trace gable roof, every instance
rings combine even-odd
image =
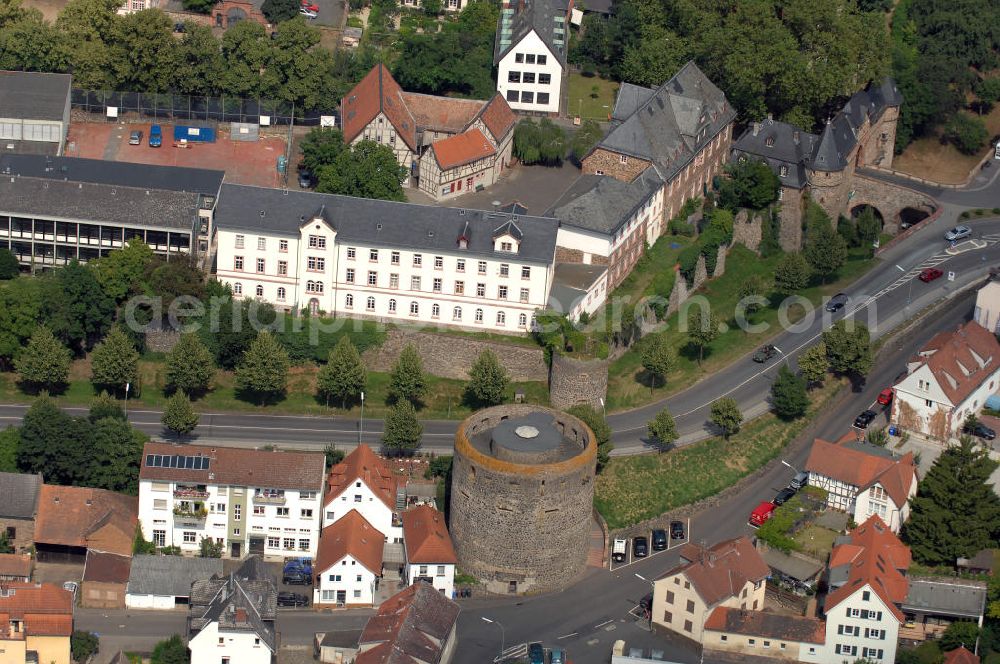
[[[736,596],[747,582],[763,581],[770,573],[769,567],[747,537],[742,536],[737,538],[723,541],[709,548],[686,543],[681,549],[680,554],[682,563],[665,574],[661,579],[670,578],[682,572],[708,607],[711,607],[728,598]]]
[[[397,486],[397,480],[385,460],[378,456],[365,444],[360,444],[339,463],[331,468],[327,476],[324,506],[331,504],[345,490],[357,481],[361,481],[391,510],[395,510]]]
[[[237,570],[224,577],[215,576],[193,582],[190,594],[189,619],[190,633],[192,637],[210,624],[217,623],[219,633],[234,632],[255,634],[273,653],[275,649],[275,630],[274,623],[277,605],[277,593],[273,577],[259,556],[253,555],[247,558]]]
[[[0,576],[11,577],[21,577],[30,578],[33,566],[32,557],[28,554],[0,554]]]
[[[438,132],[455,133],[463,131],[483,109],[485,102],[481,100],[477,100],[431,95],[401,91],[401,98],[414,121],[418,130],[429,130]]]
[[[89,547],[93,545],[92,537],[105,528],[110,527],[120,532],[122,543],[120,550],[109,551],[115,553],[129,554],[138,518],[138,498],[105,490],[84,487],[56,486],[44,484],[41,489],[37,516],[35,524],[34,539],[35,543],[73,547]]]
[[[434,142],[431,147],[436,161],[441,170],[445,171],[489,157],[495,154],[496,150],[493,145],[478,128]]]
[[[823,611],[828,614],[840,603],[865,586],[870,587],[901,623],[905,618],[897,605],[904,601],[908,592],[908,582],[904,574],[911,562],[910,551],[877,515],[872,515],[869,519],[852,531],[847,538],[851,550],[838,552],[846,544],[836,545],[831,554],[830,572],[832,576],[839,567],[838,577],[846,576],[846,582],[828,593]]]
[[[436,664],[440,661],[445,644],[455,625],[460,611],[459,606],[424,582],[417,582],[383,602],[375,615],[370,618],[362,632],[359,647],[375,645],[357,655],[354,664]]]
[[[91,582],[125,584],[128,582],[132,560],[131,555],[125,555],[89,550],[86,556],[83,578],[83,582]]]
[[[0,118],[62,121],[69,105],[72,76],[67,74],[14,71],[0,71]]]
[[[731,607],[719,606],[714,609],[703,626],[707,630],[790,641],[821,644],[825,643],[825,625],[824,621],[813,618],[772,613],[765,611],[749,611]]]
[[[192,585],[195,581],[223,575],[222,559],[178,556],[144,555],[136,555],[133,559],[128,580],[128,593],[134,595],[153,595],[189,597]]]
[[[497,144],[501,143],[504,138],[514,127],[517,121],[516,115],[502,95],[497,93],[483,107],[478,116],[492,135]]]
[[[624,182],[610,176],[585,174],[580,176],[546,212],[546,216],[553,216],[568,225],[609,235],[613,234],[632,217],[634,213],[662,188],[663,182],[654,168],[648,168],[630,182]]]
[[[350,555],[371,572],[377,576],[381,574],[385,536],[377,530],[356,510],[352,510],[323,530],[320,536],[315,567],[315,571],[320,574]]]
[[[568,6],[565,0],[505,0],[501,7],[497,36],[495,44],[494,64],[498,64],[503,57],[531,32],[535,32],[553,55],[565,68],[567,45],[569,37],[567,16]]]
[[[4,472],[0,474],[0,518],[35,519],[42,481],[42,474],[8,473]]]
[[[36,636],[70,636],[73,629],[73,597],[70,592],[51,584],[10,582],[4,584],[8,596],[0,596],[0,639],[10,638],[10,619],[23,620],[26,634]]]
[[[421,505],[406,511],[402,516],[402,527],[407,561],[411,563],[430,564],[457,564],[457,559],[443,514],[429,505]]]
[[[960,648],[945,653],[943,664],[980,664],[980,658],[963,646],[958,647]]]
[[[318,491],[322,489],[325,461],[324,455],[317,452],[274,451],[155,442],[148,442],[144,447],[139,476],[140,480],[179,482],[299,490]],[[198,468],[160,467],[151,456],[176,456],[188,457],[203,457],[209,461],[206,467]]]
[[[731,148],[734,158],[738,159],[745,155],[764,161],[774,172],[784,186],[800,189],[807,185],[807,170],[810,166],[819,139],[817,135],[804,131],[793,125],[768,118],[762,122],[751,124],[739,138],[735,140]],[[787,169],[782,176],[782,165]]]
[[[951,332],[942,332],[936,335],[912,358],[911,362],[926,365],[949,400],[955,407],[962,402],[994,372],[1000,367],[1000,344],[995,336],[975,321],[970,321]]]
[[[416,123],[402,97],[403,91],[383,63],[378,63],[341,101],[342,124],[345,142],[350,144],[379,113],[384,113],[398,134],[411,150],[416,151]]]
[[[648,95],[631,85],[624,93],[628,96],[620,105],[616,102],[616,117],[621,119],[592,150],[601,149],[650,161],[657,168],[662,179],[668,181],[725,127],[736,117],[735,111],[729,104],[723,92],[711,82],[693,61],[689,61],[672,78]],[[631,111],[630,115],[624,116],[625,111]]]
[[[912,485],[916,480],[916,467],[912,453],[896,458],[887,450],[865,443],[850,442],[841,444],[830,443],[819,438],[815,439],[805,466],[806,471],[834,479],[858,487],[859,491],[880,483],[889,494],[895,504],[900,508],[906,502]]]
[[[612,123],[619,123],[625,121],[628,117],[634,113],[656,93],[655,89],[637,85],[623,81],[619,87],[611,117]]]

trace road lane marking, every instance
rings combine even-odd
[[[568,634],[557,637],[556,636],[556,640],[560,640],[578,635],[578,632],[575,632]]]
[[[598,629],[614,621],[614,619],[610,619],[597,625],[595,625],[593,629]]]

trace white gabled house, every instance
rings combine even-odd
[[[563,93],[563,83],[567,65],[566,61],[567,45],[569,39],[568,20],[571,7],[561,0],[505,0],[502,4],[495,49],[494,62],[497,66],[497,91],[502,94],[512,109],[523,113],[552,115],[559,114]]]
[[[361,444],[328,472],[324,497],[323,532],[354,510],[369,524],[383,535],[385,541],[395,543],[402,542],[402,527],[397,508],[400,487],[395,476],[384,459],[376,455],[367,445]]]
[[[332,525],[324,529],[314,567],[315,578],[313,604],[321,606],[373,605],[378,582],[382,574],[384,539],[381,533],[356,510],[352,509]]]
[[[452,598],[454,594],[454,581],[457,559],[451,539],[442,513],[426,504],[405,511],[402,517],[404,538],[405,576],[408,586],[420,581],[427,582],[447,597]]]
[[[891,421],[904,430],[918,433],[944,441],[959,433],[967,416],[976,413],[984,406],[986,399],[1000,390],[1000,344],[994,335],[977,322],[969,321],[952,332],[942,332],[932,338],[908,363],[908,375],[895,385]]]

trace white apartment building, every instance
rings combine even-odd
[[[567,43],[569,38],[567,22],[569,8],[558,0],[505,0],[501,7],[494,61],[497,66],[497,91],[503,95],[512,109],[524,113],[553,115],[559,112],[563,94],[563,79],[566,66]]]
[[[377,530],[356,510],[352,510],[323,531],[314,569],[315,578],[313,594],[313,605],[373,605],[378,582],[382,574],[382,564],[385,540],[382,534]]]
[[[145,445],[140,471],[139,494],[139,517],[144,537],[159,546],[178,546],[184,554],[198,553],[202,538],[208,538],[222,545],[224,557],[237,558],[250,554],[278,557],[293,555],[311,557],[316,554],[321,520],[324,456],[317,453],[266,451],[149,442]]]
[[[457,559],[443,514],[429,505],[421,505],[404,512],[402,519],[404,536],[405,576],[408,586],[420,581],[427,582],[447,597],[452,598],[454,594],[454,579]]]
[[[546,306],[551,282],[558,222],[553,219],[338,196],[224,184],[217,210],[213,243],[217,279],[231,286],[236,297],[259,298],[287,310],[307,309],[315,313],[516,333],[528,331],[534,312]]]
[[[974,320],[960,326],[953,332],[943,332],[933,337],[908,363],[908,375],[894,386],[891,421],[904,430],[916,432],[945,442],[960,431],[968,415],[977,413],[985,404],[987,398],[1000,390],[1000,344],[992,333]]]
[[[978,290],[974,313],[974,320],[987,330],[995,334],[1000,332],[1000,282],[994,279]]]
[[[330,470],[326,479],[323,507],[323,532],[351,512],[357,512],[365,521],[382,534],[385,541],[395,543],[402,542],[403,531],[397,508],[400,488],[394,475],[385,460],[378,456],[366,444],[361,444]]]

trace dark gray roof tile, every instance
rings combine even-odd
[[[7,518],[34,519],[37,511],[39,493],[43,477],[39,474],[4,473],[0,473],[0,517]]]
[[[23,119],[53,121],[62,121],[70,98],[71,74],[65,74],[13,71],[0,71],[0,118]]]
[[[546,214],[556,217],[561,223],[605,234],[614,234],[645,201],[662,187],[663,183],[654,169],[648,168],[629,184],[608,176],[581,175],[553,205]]]
[[[223,565],[221,559],[177,556],[143,555],[135,555],[129,575],[128,593],[136,595],[189,596],[193,582],[223,574]]]

